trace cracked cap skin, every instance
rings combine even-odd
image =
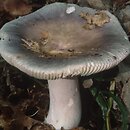
[[[126,34],[122,28],[116,17],[107,11],[104,11],[109,17],[111,20],[100,27],[96,27],[90,30],[83,27],[86,23],[86,20],[79,15],[82,13],[95,14],[97,11],[91,8],[85,7],[80,7],[74,4],[58,3],[52,3],[54,4],[47,5],[37,11],[25,16],[19,18],[8,23],[4,25],[0,31],[0,54],[7,62],[16,67],[27,74],[36,78],[43,79],[55,79],[71,77],[80,75],[82,76],[86,75],[90,75],[110,68],[115,66],[123,60],[130,52],[130,44]],[[35,49],[33,50],[35,44]],[[28,48],[31,47],[31,49]]]

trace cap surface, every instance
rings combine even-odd
[[[70,77],[80,75],[88,75],[102,71],[110,68],[116,65],[124,59],[130,52],[130,44],[126,35],[116,17],[107,11],[103,11],[111,18],[109,22],[105,23],[101,26],[97,26],[91,29],[83,28],[87,20],[81,17],[81,13],[95,14],[96,10],[86,7],[80,7],[74,4],[55,3],[46,6],[33,13],[26,16],[21,17],[6,24],[3,27],[0,31],[0,53],[3,58],[9,63],[24,72],[31,76],[41,79],[54,79]]]

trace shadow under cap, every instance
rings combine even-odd
[[[96,10],[86,7],[80,7],[76,5],[72,4],[58,3],[53,3],[55,4],[48,5],[31,14],[19,18],[4,25],[0,32],[0,52],[3,58],[12,65],[18,68],[29,75],[41,79],[55,79],[62,78],[71,77],[79,75],[88,75],[102,71],[110,68],[117,65],[120,62],[130,53],[130,44],[125,33],[120,24],[115,16],[106,11],[105,12],[110,18],[110,22],[106,23],[101,27],[96,27],[91,30],[87,30],[82,27],[87,21],[79,16],[82,12],[92,14],[96,13]],[[45,37],[42,36],[46,34],[49,38],[46,44],[43,48],[43,55],[32,51],[24,46],[25,42],[35,42],[39,44],[44,44],[43,41]],[[74,11],[70,13],[66,13],[66,10],[70,7],[74,7]]]

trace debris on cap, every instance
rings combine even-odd
[[[74,12],[75,11],[75,7],[74,6],[70,6],[72,7],[68,7],[66,10],[66,13],[69,14]]]
[[[82,26],[86,29],[94,29],[96,27],[100,27],[104,25],[106,23],[110,22],[110,17],[103,11],[98,11],[100,12],[96,12],[95,14],[83,13],[83,11],[80,15],[82,18],[86,20],[86,21],[85,25]]]

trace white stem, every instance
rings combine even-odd
[[[57,80],[50,80],[48,81],[50,97],[50,104],[48,116],[47,115],[46,121],[47,123],[52,124],[55,128],[60,130],[61,126],[62,127],[66,129],[70,129],[78,126],[79,123],[81,118],[81,104],[79,91],[79,87],[77,79],[59,79]]]

